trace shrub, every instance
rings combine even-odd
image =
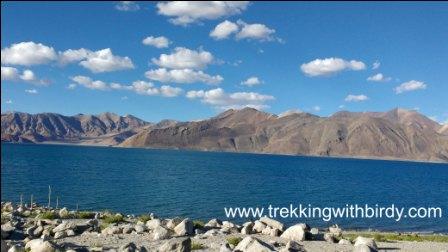
[[[103,218],[103,222],[108,223],[106,224],[119,223],[124,221],[124,217],[122,215],[118,214],[114,215],[110,215],[106,216]]]
[[[138,220],[144,223],[148,222],[147,221],[151,220],[151,219],[150,215],[146,214],[142,214],[144,215],[140,215],[138,218]]]
[[[228,237],[227,240],[228,244],[235,246],[237,246],[240,241],[241,243],[242,238],[238,237]]]
[[[76,215],[77,218],[82,219],[89,219],[94,218],[95,214],[96,213],[85,211],[80,211],[82,212],[78,212]]]
[[[199,220],[193,220],[193,224],[195,229],[201,228],[200,229],[204,228],[205,224],[203,221]]]
[[[45,212],[44,212],[38,215],[37,218],[40,219],[47,219],[52,220],[56,218],[57,218],[57,217],[56,213],[49,211]]]
[[[203,244],[199,243],[192,242],[191,245],[191,250],[200,250],[205,248],[205,246]]]

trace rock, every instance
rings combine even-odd
[[[107,227],[100,232],[103,234],[108,235],[117,234],[121,234],[122,232],[122,228],[114,225],[111,225]]]
[[[168,241],[160,247],[157,251],[160,252],[190,252],[191,250],[191,239],[189,238],[183,238],[179,239],[172,239]]]
[[[8,251],[9,248],[6,242],[2,239],[1,240],[1,251],[3,252],[4,251]]]
[[[135,230],[133,226],[129,224],[128,225],[124,225],[122,228],[122,233],[125,234],[129,234],[133,232]]]
[[[336,241],[335,234],[331,233],[325,233],[324,236],[324,240],[331,243],[336,243]]]
[[[351,242],[349,240],[345,239],[340,239],[338,243],[338,244],[343,245],[351,245]]]
[[[300,252],[305,251],[302,246],[298,243],[294,241],[288,241],[285,247],[280,250],[280,252]]]
[[[33,230],[33,237],[37,237],[41,236],[44,230],[43,226],[39,226]]]
[[[147,227],[144,225],[140,224],[136,224],[134,227],[134,228],[136,232],[136,233],[140,234],[145,232],[146,230],[147,232]]]
[[[62,218],[68,218],[69,216],[69,210],[68,212],[67,208],[63,207],[65,208],[60,209],[58,213],[59,217]]]
[[[65,238],[67,235],[65,231],[59,231],[55,233],[54,236],[55,239]]]
[[[25,232],[25,234],[32,238],[34,237],[34,230],[37,229],[37,226],[32,226],[28,228],[27,228]]]
[[[318,235],[319,233],[319,229],[317,228],[311,228],[310,233],[314,236]]]
[[[63,221],[63,222],[53,229],[53,231],[54,233],[67,230],[70,229],[76,229],[76,223],[67,221]]]
[[[174,229],[176,226],[182,222],[182,219],[177,217],[176,217],[172,219],[169,219],[166,224],[166,227],[170,229]]]
[[[77,234],[73,231],[75,230],[69,229],[65,231],[67,236],[69,237],[74,236]]]
[[[261,252],[274,251],[274,249],[269,245],[256,238],[250,236],[246,236],[241,242],[237,243],[239,244],[235,247],[234,251],[247,252]]]
[[[243,226],[241,230],[241,234],[248,235],[252,233],[252,231],[254,224],[253,222],[250,222],[243,224]]]
[[[377,250],[370,247],[364,244],[359,244],[361,245],[354,246],[353,252],[376,252]]]
[[[223,244],[220,248],[219,252],[232,252],[232,250],[229,244],[228,243],[224,243],[226,244]]]
[[[211,229],[204,233],[204,236],[215,236],[219,234],[219,231],[215,229]]]
[[[153,236],[153,240],[161,240],[169,238],[170,236],[169,230],[161,226],[159,226],[154,229],[152,234]]]
[[[375,250],[379,250],[378,249],[376,242],[371,238],[367,238],[359,236],[355,239],[355,242],[354,246],[365,245],[366,245]]]
[[[222,225],[223,224],[221,220],[217,219],[212,219],[204,225],[205,227],[214,228],[220,228]]]
[[[151,219],[146,222],[146,225],[148,229],[153,230],[157,228],[157,227],[161,227],[162,225],[162,221],[159,219]]]
[[[124,245],[120,247],[119,251],[122,252],[136,252],[137,250],[137,248],[135,244],[131,242],[129,243]]]
[[[223,221],[221,227],[222,228],[232,228],[237,226],[233,223],[228,221]]]
[[[276,220],[266,217],[261,217],[260,220],[262,222],[268,226],[279,229],[280,231],[284,231],[284,224]]]
[[[8,252],[25,252],[25,248],[21,246],[15,245],[14,245],[10,248],[9,248]],[[2,250],[3,252],[3,249]]]
[[[174,232],[179,236],[192,235],[194,234],[194,225],[193,223],[189,218],[185,219],[174,228]]]
[[[330,227],[329,228],[329,232],[333,234],[338,237],[342,235],[342,229],[337,226],[339,225],[334,225]]]
[[[14,232],[15,228],[12,226],[11,222],[9,222],[3,225],[1,225],[1,237],[2,239],[6,239],[10,237],[10,235]]]
[[[281,236],[279,237],[286,239],[294,241],[304,241],[306,238],[306,233],[305,226],[302,224],[297,224],[293,226],[292,226],[285,230]]]
[[[54,252],[58,250],[57,246],[53,243],[49,241],[45,241],[41,239],[35,239],[28,242],[27,242],[25,246],[25,250],[29,250],[28,249],[32,252]]]
[[[266,227],[266,224],[265,224],[260,221],[257,220],[254,222],[253,231],[257,233],[261,233]]]

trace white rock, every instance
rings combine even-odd
[[[373,249],[377,250],[378,248],[376,242],[371,238],[367,238],[359,236],[355,239],[355,243],[354,246],[365,245],[366,245]]]
[[[168,220],[166,226],[166,227],[170,229],[174,229],[178,224],[182,222],[182,219],[181,219],[177,217],[176,217],[172,219],[170,219]]]
[[[351,245],[351,242],[349,240],[345,239],[340,239],[342,240],[339,240],[338,244],[345,245]]]
[[[69,237],[74,236],[76,235],[74,231],[75,230],[69,229],[65,231],[67,236]]]
[[[193,223],[189,218],[185,219],[174,228],[174,232],[179,236],[189,235],[193,235],[194,233],[194,227]]]
[[[169,230],[161,226],[159,226],[154,229],[152,234],[153,238],[153,240],[161,240],[169,238],[170,236]]]
[[[303,241],[305,240],[306,232],[303,225],[301,224],[297,224],[293,226],[292,226],[285,230],[281,236],[279,237],[286,239],[294,241]]]
[[[191,239],[189,238],[183,238],[181,239],[172,239],[163,244],[157,251],[160,252],[187,252],[191,251]]]
[[[234,251],[248,252],[265,252],[274,251],[272,247],[269,245],[261,241],[256,238],[249,236],[247,236],[240,242],[238,244],[235,248]]]
[[[55,233],[54,236],[55,239],[65,238],[67,235],[65,231],[59,231]]]
[[[146,230],[147,232],[147,228],[146,226],[141,224],[138,224],[134,226],[134,228],[136,232],[136,233],[140,234],[145,232]]]
[[[262,217],[261,216],[260,221],[269,226],[273,228],[276,228],[280,230],[280,231],[284,231],[284,224],[276,220],[266,217]]]
[[[101,233],[107,235],[117,234],[121,234],[122,233],[122,229],[121,227],[110,225],[112,226],[109,226],[102,230]]]
[[[64,231],[70,229],[75,229],[76,227],[76,223],[72,222],[64,221],[55,228],[54,227],[53,232],[57,232]]]
[[[364,244],[359,244],[361,245],[354,246],[353,252],[376,252],[377,250],[370,247]]]
[[[266,224],[265,224],[260,221],[257,220],[254,222],[253,231],[257,233],[261,233],[266,227]]]
[[[32,252],[55,252],[57,249],[56,245],[49,241],[45,241],[41,239],[33,239],[35,240],[30,240],[30,241],[26,243],[25,250],[29,250],[28,249]]]
[[[25,248],[21,246],[15,245],[14,245],[10,248],[9,248],[8,252],[24,252],[25,250]]]
[[[153,230],[157,228],[158,227],[162,226],[162,221],[159,219],[151,219],[146,222],[146,225],[148,229]]]
[[[248,235],[252,233],[252,231],[254,224],[253,222],[248,222],[244,224],[243,225],[243,226],[241,230],[241,234],[243,234]]]
[[[288,241],[285,247],[280,250],[280,252],[292,252],[305,251],[302,246],[298,243],[294,241]]]
[[[58,215],[62,218],[67,218],[69,215],[69,210],[68,212],[67,208],[63,207],[65,208],[60,209],[58,213]]]
[[[218,219],[212,219],[204,225],[206,226],[204,227],[215,228],[219,228],[221,227],[223,223]]]

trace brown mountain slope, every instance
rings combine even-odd
[[[247,108],[240,110],[230,110],[210,119],[196,122],[178,123],[165,128],[147,129],[125,140],[120,146],[127,147],[174,148],[226,151],[289,154],[329,156],[349,156],[382,158],[441,161],[448,161],[448,138],[437,132],[441,126],[417,112],[400,109],[382,113],[360,113],[340,112],[327,118],[319,117],[305,113],[295,113],[282,117],[258,111],[254,109]]]
[[[112,113],[105,113],[98,115],[86,115],[80,114],[73,116],[67,116],[51,113],[31,114],[16,112],[6,113],[1,115],[1,140],[9,142],[49,142],[47,141],[65,142],[106,145],[114,145],[135,134],[140,129],[150,124],[140,119],[129,115],[123,117]]]

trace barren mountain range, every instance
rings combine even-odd
[[[448,125],[441,125],[413,110],[396,109],[386,112],[339,112],[327,117],[321,117],[307,113],[290,113],[280,116],[263,112],[250,108],[239,110],[229,110],[209,119],[200,121],[184,122],[165,120],[156,124],[147,122],[129,115],[121,116],[110,113],[105,113],[98,115],[85,115],[65,116],[50,113],[34,114],[13,112],[2,114],[1,121],[1,142],[53,143],[63,143],[118,146],[129,147],[167,148],[262,153],[326,156],[341,156],[415,160],[448,162]]]

